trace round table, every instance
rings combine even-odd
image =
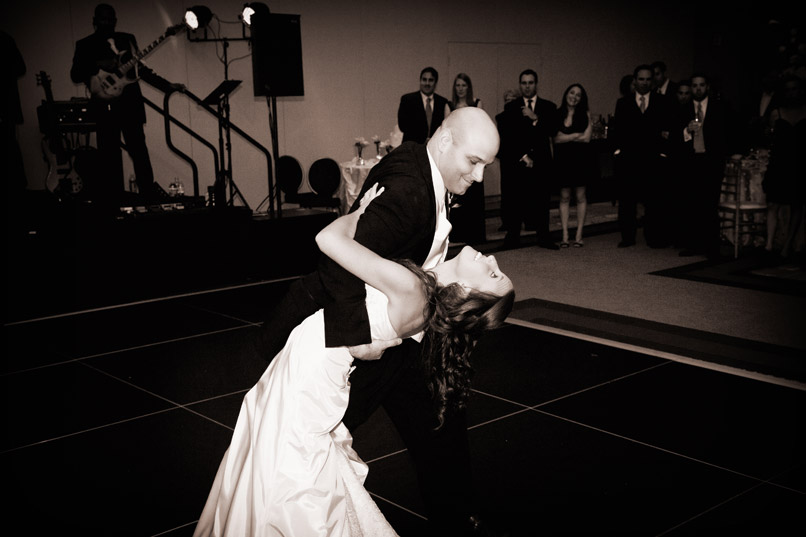
[[[357,198],[370,171],[379,161],[377,157],[369,159],[365,159],[362,163],[355,159],[347,162],[343,162],[339,164],[341,170],[342,178],[340,183],[338,196],[341,201],[341,214],[346,214],[350,209]]]

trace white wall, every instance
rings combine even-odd
[[[502,87],[516,87],[518,74],[523,68],[535,68],[539,75],[539,95],[556,103],[569,83],[580,82],[588,89],[592,113],[613,113],[620,78],[638,64],[661,59],[667,62],[671,79],[687,76],[694,66],[692,29],[686,9],[671,9],[616,0],[609,2],[551,0],[527,3],[519,0],[441,2],[414,0],[399,2],[311,0],[266,2],[273,12],[300,14],[301,22],[305,97],[278,98],[279,153],[295,156],[306,170],[320,156],[342,161],[352,158],[354,137],[388,136],[394,127],[400,94],[417,90],[419,71],[430,64],[441,73],[437,92],[450,97],[451,84],[456,72],[467,71],[491,116],[502,109]],[[43,189],[47,168],[40,149],[36,109],[45,95],[36,84],[35,74],[43,69],[51,76],[55,100],[85,96],[84,87],[71,83],[69,73],[75,41],[91,33],[95,0],[33,0],[26,2],[5,2],[0,11],[1,27],[13,36],[27,64],[28,72],[19,82],[25,121],[19,132],[30,189]],[[223,53],[221,44],[189,42],[183,33],[169,39],[147,58],[147,64],[164,77],[184,85],[203,98],[224,78],[224,67],[215,55]],[[176,0],[110,0],[118,15],[118,30],[134,33],[141,49],[182,18],[187,2]],[[231,63],[228,78],[244,80],[241,88],[231,95],[231,120],[270,150],[267,100],[252,94],[251,61],[248,57]],[[253,209],[267,196],[266,158],[233,135],[233,178]],[[164,187],[177,176],[190,188],[191,168],[166,147],[162,118],[148,108],[147,138],[157,181]],[[170,98],[171,112],[218,147],[217,122],[180,94]],[[214,180],[211,153],[176,129],[172,130],[174,143],[198,162],[202,194]],[[220,24],[220,35],[239,38],[241,31],[237,16],[244,2],[218,0],[206,4],[222,19],[235,24]],[[533,60],[517,64],[501,55],[496,80],[489,79],[496,50],[536,50]],[[475,49],[480,50],[482,77],[461,62]],[[247,43],[234,41],[227,50],[230,61],[249,53]],[[143,82],[143,95],[161,105],[164,96]],[[126,161],[126,177],[132,170]]]

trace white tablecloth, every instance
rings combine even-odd
[[[346,162],[339,163],[342,175],[342,179],[340,183],[338,196],[341,201],[341,208],[342,214],[346,214],[354,203],[370,171],[379,161],[377,158],[367,159],[363,163],[359,163],[356,159]]]

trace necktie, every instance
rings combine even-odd
[[[528,106],[531,111],[534,111],[533,105],[533,101],[530,97],[530,99],[528,99]]]
[[[702,134],[703,120],[702,103],[698,101],[696,109],[696,116],[697,120],[700,124],[700,129],[693,133],[693,141],[695,153],[704,153],[706,149],[705,148],[704,139]]]
[[[644,95],[639,96],[639,107],[642,114],[645,112],[646,108],[646,99]]]
[[[449,219],[450,215],[450,211],[452,203],[453,195],[451,192],[446,192],[445,199],[445,205],[446,215]]]
[[[429,137],[431,133],[431,127],[432,121],[433,111],[431,103],[432,97],[427,97],[425,110],[426,114],[428,130]]]

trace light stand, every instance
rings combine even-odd
[[[229,80],[228,75],[228,50],[230,41],[251,41],[243,29],[241,38],[215,37],[210,37],[207,32],[207,24],[212,16],[208,9],[201,6],[195,6],[192,11],[204,10],[206,17],[200,17],[197,28],[188,25],[187,36],[190,42],[221,42],[223,46],[224,80],[203,100],[204,104],[217,107],[219,138],[219,152],[221,156],[219,168],[216,172],[216,178],[214,188],[214,206],[223,207],[228,204],[232,205],[236,195],[248,209],[248,204],[233,180],[229,95],[241,84],[241,80]],[[195,34],[200,26],[203,30],[202,37]],[[227,197],[227,188],[229,192]]]
[[[226,185],[229,184],[230,204],[235,193],[240,197],[244,205],[248,205],[232,179],[231,138],[229,115],[229,95],[241,82],[228,80],[228,63],[227,58],[229,41],[249,41],[252,52],[255,95],[267,95],[267,103],[269,110],[269,125],[272,142],[272,154],[267,156],[270,161],[268,165],[268,194],[258,207],[258,211],[268,200],[269,204],[268,214],[273,218],[276,199],[278,215],[281,213],[279,184],[275,187],[273,179],[276,175],[276,163],[278,151],[278,135],[276,113],[276,97],[268,82],[264,82],[256,76],[255,49],[266,49],[263,45],[271,32],[269,28],[271,14],[269,9],[264,3],[254,2],[245,5],[240,17],[242,24],[242,38],[225,38],[208,36],[207,26],[214,14],[205,6],[195,6],[188,9],[185,15],[185,23],[188,27],[187,36],[190,42],[222,42],[224,50],[225,79],[203,102],[208,105],[216,104],[218,108],[219,129],[220,169],[216,171],[216,183],[214,187],[215,203],[220,204],[220,199],[225,197]],[[227,164],[223,164],[226,150]],[[247,37],[247,25],[251,29]]]

